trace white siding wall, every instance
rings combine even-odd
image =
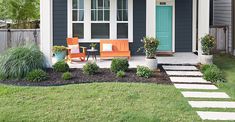
[[[230,52],[231,50],[232,52],[232,25],[231,27],[232,23],[232,16],[231,18],[232,12],[232,4],[231,0],[214,0],[214,11],[213,15],[214,19],[213,17],[214,21],[213,24],[216,25],[228,25],[229,27],[229,41],[228,43],[229,47],[228,47]]]

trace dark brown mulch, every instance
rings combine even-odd
[[[109,70],[111,69],[100,69],[98,74],[92,76],[84,75],[82,69],[71,69],[70,71],[73,75],[73,79],[69,80],[65,80],[67,81],[61,79],[62,73],[57,73],[52,70],[53,69],[48,69],[47,72],[48,73],[50,78],[47,81],[34,83],[24,80],[9,80],[1,81],[0,79],[0,83],[13,85],[24,86],[56,86],[72,84],[90,83],[97,82],[114,82],[141,83],[148,83],[165,84],[169,84],[171,85],[172,83],[169,78],[165,72],[161,67],[160,70],[155,72],[153,77],[149,78],[150,79],[138,77],[136,75],[136,69],[128,69],[130,70],[126,72],[126,77],[122,78],[117,78],[115,73],[113,73]]]

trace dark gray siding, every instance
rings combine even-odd
[[[134,43],[131,44],[130,48],[132,52],[133,55],[139,54],[143,54],[140,52],[137,53],[137,50],[143,45],[141,41],[141,40],[146,34],[146,0],[133,0],[133,9],[134,13],[133,18],[133,39]]]
[[[53,0],[53,44],[56,45],[66,45],[67,31],[67,0]]]
[[[176,5],[175,12],[175,39],[176,45],[175,43],[176,48],[176,52],[192,52],[192,7],[192,0],[176,0],[175,7]]]

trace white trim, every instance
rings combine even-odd
[[[209,13],[210,5],[210,0],[199,0],[198,8],[199,6],[198,13],[198,36],[199,40],[198,45],[198,49],[199,61],[202,54],[201,44],[200,41],[201,43],[201,38],[207,34],[209,34],[209,19],[210,11]]]
[[[52,56],[53,36],[53,0],[40,0],[40,27],[41,25],[40,32],[40,48],[44,55],[46,59],[47,67],[51,67],[52,65]]]
[[[196,40],[197,28],[197,0],[193,0],[193,15],[192,13],[193,17],[192,22],[193,20],[192,25],[192,51],[194,52],[198,51],[196,49],[197,38]]]
[[[175,52],[175,1],[173,0],[156,0],[156,4],[154,5],[163,6],[172,6],[172,50],[170,51]],[[166,5],[161,5],[160,2],[166,2]],[[155,28],[155,35],[156,33],[156,26]],[[156,18],[156,13],[154,17]],[[155,22],[156,24],[156,20],[155,18]],[[156,11],[156,10],[157,9],[153,10]]]
[[[91,23],[102,23],[106,22],[110,24],[110,39],[117,39],[117,23],[123,23],[118,21],[117,20],[117,0],[110,0],[110,21],[91,21],[91,0],[84,0],[84,22],[80,22],[83,23],[84,23],[84,39],[80,39],[79,42],[83,43],[87,43],[98,42],[103,39],[91,39]],[[128,38],[129,42],[133,42],[133,0],[128,0],[128,22],[122,22],[124,23],[128,23]],[[72,22],[73,24],[72,17],[72,0],[67,0],[68,8],[68,20],[67,35],[68,37],[72,37],[73,36],[72,31]]]
[[[156,37],[156,1],[154,0],[146,0],[146,36],[155,37]]]

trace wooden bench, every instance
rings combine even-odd
[[[129,41],[127,40],[101,40],[100,43],[100,58],[102,59],[106,58],[121,57],[127,57],[129,60],[131,57],[131,53],[129,49]],[[112,44],[112,51],[103,51],[103,44]]]

